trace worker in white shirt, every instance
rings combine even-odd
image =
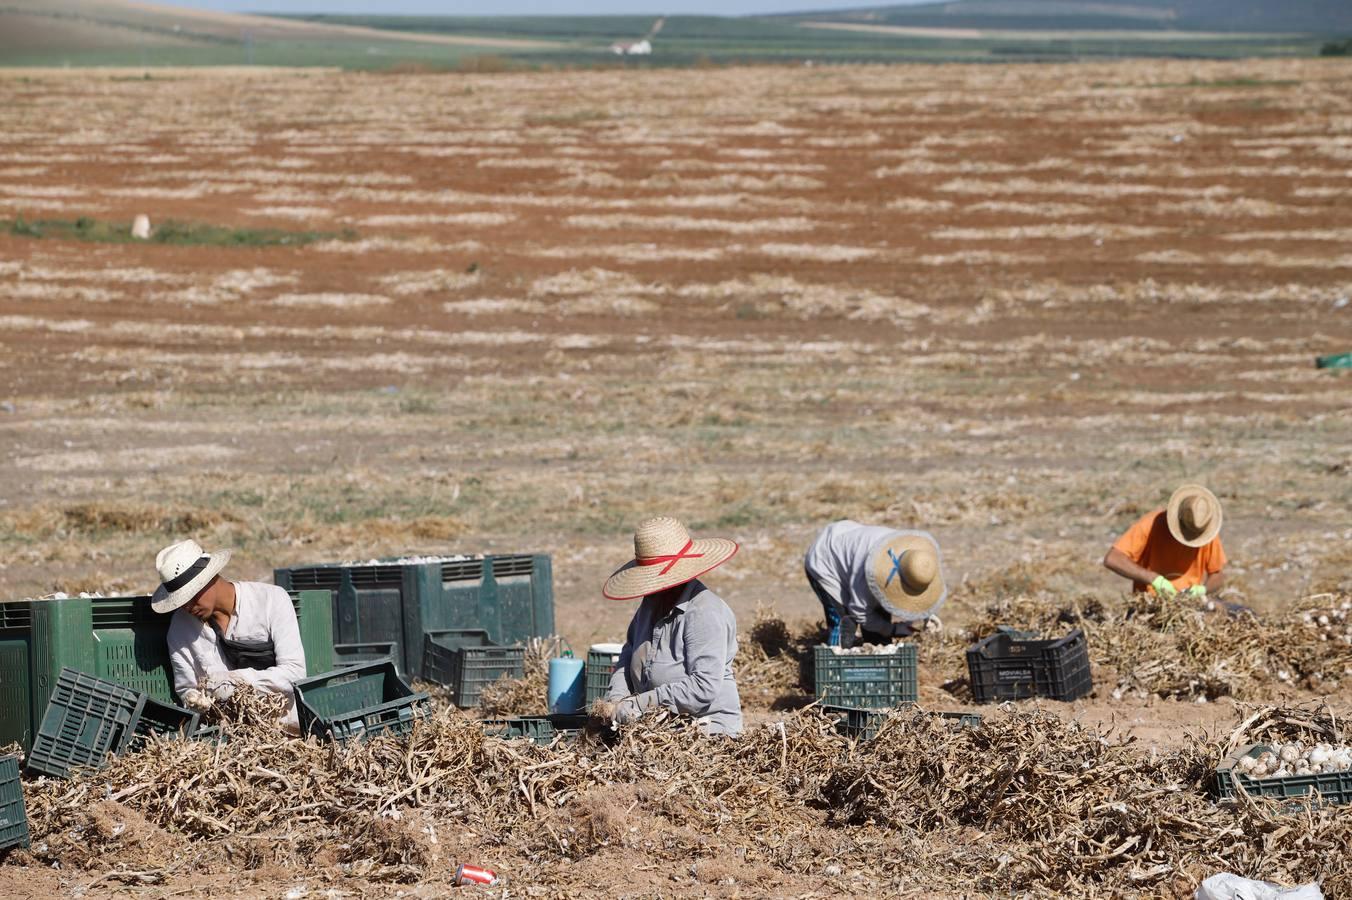
[[[849,648],[858,643],[885,644],[923,629],[939,627],[936,614],[946,598],[947,590],[937,541],[927,532],[866,525],[846,519],[828,524],[815,538],[804,559],[807,581],[822,604],[828,630],[827,645]]]
[[[162,582],[151,600],[156,613],[172,613],[167,639],[175,690],[182,704],[201,711],[210,707],[215,700],[228,698],[240,683],[284,696],[288,701],[287,713],[278,721],[290,732],[299,733],[292,685],[306,676],[306,661],[294,608],[287,592],[278,586],[253,582],[230,582],[219,576],[232,555],[228,549],[207,555],[195,541],[185,540],[164,549],[156,557],[156,569]]]

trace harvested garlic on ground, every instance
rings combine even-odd
[[[1299,752],[1293,745],[1286,745],[1281,748],[1279,752],[1279,756],[1282,762],[1287,763],[1292,763],[1297,761],[1301,757]]]

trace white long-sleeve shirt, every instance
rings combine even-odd
[[[890,527],[865,525],[849,520],[840,520],[827,525],[812,543],[805,556],[805,568],[840,609],[843,617],[873,632],[890,633],[892,626],[891,616],[883,609],[873,595],[867,580],[868,567],[875,549],[882,541],[898,531]]]
[[[305,656],[296,615],[289,594],[279,586],[253,582],[233,582],[236,595],[236,607],[224,634],[230,640],[253,641],[273,640],[277,665],[267,669],[230,669],[220,646],[215,628],[190,615],[182,606],[172,614],[167,637],[175,690],[181,701],[187,690],[197,688],[203,680],[216,676],[251,685],[257,689],[286,696],[292,704],[282,722],[295,724],[293,684],[307,675]]]

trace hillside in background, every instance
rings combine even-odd
[[[1347,0],[1146,0],[1082,2],[1075,0],[956,0],[950,2],[799,14],[787,18],[803,20],[851,22],[914,27],[995,30],[1026,29],[1164,31],[1333,34],[1352,33],[1352,3]]]
[[[0,0],[0,65],[182,65],[211,64],[330,65],[350,67],[377,67],[407,60],[452,63],[466,55],[508,52],[520,55],[556,46],[547,42],[400,31],[380,31],[354,24],[318,23],[281,18],[219,12],[121,0]]]
[[[117,66],[233,65],[334,66],[353,69],[417,68],[491,70],[514,68],[837,62],[999,62],[1124,57],[1219,58],[1316,55],[1324,41],[1352,34],[1352,1],[1305,0],[1287,5],[1265,0],[1239,0],[1233,8],[1217,0],[1136,0],[1132,3],[1074,3],[1061,0],[962,0],[952,3],[772,17],[675,16],[659,20],[649,16],[412,17],[408,16],[266,16],[223,13],[122,0],[0,0],[0,66],[104,65]],[[644,55],[618,55],[612,47],[652,37]]]

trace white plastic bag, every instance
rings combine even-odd
[[[1248,879],[1231,873],[1222,873],[1207,878],[1198,888],[1195,894],[1195,900],[1324,900],[1324,896],[1318,885],[1313,883],[1290,888],[1283,888],[1273,883]]]

